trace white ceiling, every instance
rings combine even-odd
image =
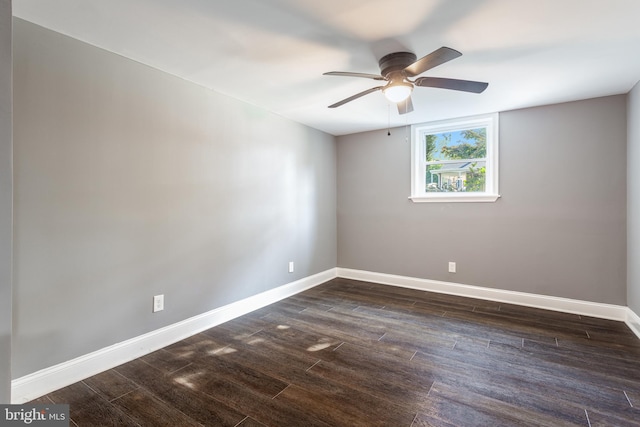
[[[53,0],[13,0],[14,15],[271,111],[298,122],[337,135],[401,125],[628,92],[640,78],[640,0]],[[321,75],[327,71],[351,71],[379,74],[378,59],[387,53],[410,49],[420,58],[443,45],[460,51],[464,55],[422,75],[490,82],[486,92],[478,94],[419,87],[413,93],[414,112],[400,116],[379,91],[332,110],[326,106],[380,83],[372,80]]]

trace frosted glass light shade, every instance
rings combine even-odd
[[[403,101],[408,98],[411,94],[413,89],[412,85],[404,83],[400,83],[391,85],[383,90],[385,96],[390,102],[397,103]]]

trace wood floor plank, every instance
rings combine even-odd
[[[85,384],[108,400],[112,400],[138,388],[139,386],[135,383],[112,369],[83,380]]]
[[[426,421],[436,425],[441,421],[449,425],[462,426],[466,425],[481,426],[546,426],[550,427],[569,426],[584,427],[588,425],[585,414],[575,409],[572,414],[564,413],[562,419],[552,414],[533,412],[521,407],[473,393],[466,390],[449,386],[439,383],[435,383],[428,398],[429,406],[428,412],[418,414],[418,419]]]
[[[214,378],[232,381],[253,392],[259,394],[272,398],[274,397],[287,387],[287,383],[251,367],[236,362],[227,358],[216,356],[200,359],[188,367],[171,375],[177,381],[187,378],[192,378],[185,381],[193,388],[197,388],[197,383],[208,382]],[[200,373],[199,378],[195,379],[194,373]]]
[[[568,320],[560,318],[556,318],[545,313],[546,310],[537,309],[530,314],[524,315],[521,313],[504,309],[497,311],[486,311],[479,309],[475,310],[476,313],[480,313],[486,316],[487,318],[496,320],[501,325],[510,323],[515,331],[521,330],[527,332],[531,332],[545,336],[563,338],[582,337],[586,335],[585,330],[585,325],[580,323],[578,316],[573,315],[572,320]]]
[[[234,426],[240,422],[245,416],[242,412],[238,411],[209,395],[201,392],[194,386],[195,380],[186,373],[174,373],[170,376],[163,373],[139,359],[115,368],[119,373],[140,385],[147,392],[163,402],[168,407],[174,408],[192,419],[205,425]],[[203,376],[208,374],[204,371],[199,371]],[[190,365],[183,370],[188,369]]]
[[[587,337],[582,337],[569,340],[558,339],[560,346],[588,353],[592,353],[615,358],[624,359],[634,362],[640,358],[640,349],[637,349],[632,343],[627,344],[616,342],[606,342],[594,340]],[[634,337],[626,340],[628,342],[638,339]]]
[[[318,332],[326,336],[330,336],[342,341],[356,343],[365,346],[371,346],[379,351],[384,351],[390,354],[394,354],[398,357],[407,359],[412,357],[416,350],[399,347],[395,345],[382,342],[380,338],[384,335],[385,331],[378,329],[373,331],[351,327],[346,321],[339,325],[318,314],[311,311],[306,311],[290,317],[284,317],[278,314],[271,314],[265,317],[274,321],[274,322],[307,332]],[[340,317],[334,314],[333,318]]]
[[[172,353],[164,349],[160,349],[144,356],[140,358],[162,372],[167,374],[183,368],[192,362],[191,360],[183,358],[177,357]]]
[[[272,343],[277,344],[292,351],[296,351],[304,354],[316,356],[332,350],[344,341],[337,338],[320,333],[316,331],[307,332],[294,328],[286,326],[273,324],[269,327],[262,330],[256,335]]]
[[[285,315],[292,313],[297,313],[303,310],[309,306],[305,304],[299,304],[298,301],[288,298],[288,299],[279,301],[268,306],[259,309],[251,313],[256,316],[261,318],[270,313],[279,313]]]
[[[177,426],[190,427],[201,427],[201,424],[186,415],[174,407],[167,404],[156,397],[152,394],[143,389],[137,389],[112,401],[112,404],[123,412],[127,414],[142,426],[160,426],[173,427]]]
[[[637,410],[638,411],[640,411],[640,391],[634,391],[624,390],[626,396],[629,402],[630,406]],[[639,415],[640,417],[640,412]]]
[[[491,426],[640,426],[640,341],[624,323],[538,309],[338,278],[193,336],[135,360],[42,397],[36,401],[70,404],[73,425],[202,425],[258,427],[295,426]]]
[[[55,404],[70,404],[70,417],[73,422],[80,426],[112,426],[116,427],[121,426],[131,427],[141,425],[130,416],[112,404],[86,385],[84,382],[78,382],[48,395]]]
[[[546,330],[534,322],[519,322],[505,321],[497,316],[486,313],[474,312],[449,311],[443,316],[449,318],[453,318],[467,321],[474,325],[481,325],[491,329],[499,329],[504,332],[526,339],[539,342],[551,343],[555,343],[557,334],[553,327]],[[574,334],[571,336],[578,336],[578,334]]]
[[[378,399],[371,395],[326,379],[314,377],[312,381],[308,381],[304,386],[294,385],[290,386],[274,399],[291,406],[300,408],[331,425],[338,426],[404,426],[409,427],[415,416],[415,412],[389,402]]]
[[[414,359],[414,363],[422,363],[432,368],[437,381],[445,382],[458,380],[458,371],[474,372],[472,376],[464,375],[463,379],[473,385],[472,379],[486,390],[491,391],[495,398],[505,390],[512,394],[530,395],[527,400],[534,403],[539,396],[541,406],[548,405],[548,396],[555,396],[555,400],[550,403],[571,406],[606,408],[613,411],[623,409],[628,406],[622,390],[591,381],[588,372],[569,369],[556,365],[543,363],[531,358],[527,352],[507,346],[497,351],[495,347],[488,348],[483,354],[470,353],[457,348],[453,350],[443,350],[426,354],[418,353]],[[500,389],[493,389],[494,383],[500,383]],[[489,378],[494,379],[490,383]]]
[[[381,317],[378,310],[374,316],[360,308],[353,310],[346,311],[335,307],[331,312],[344,316],[346,318],[351,318],[355,327],[364,323],[375,324],[379,326],[384,333],[380,340],[384,342],[393,342],[392,336],[399,344],[409,348],[416,347],[415,351],[422,345],[440,345],[452,347],[455,343],[455,339],[448,334],[444,337],[442,334],[432,333],[425,325],[424,319],[419,323],[408,322],[406,318]],[[391,310],[383,309],[386,313]],[[414,345],[409,345],[412,341]]]
[[[595,351],[578,351],[572,348],[566,348],[561,345],[557,346],[553,346],[532,342],[525,342],[524,348],[526,351],[534,353],[537,358],[555,363],[559,365],[563,368],[570,367],[576,369],[586,369],[594,375],[602,377],[602,382],[611,382],[615,379],[620,380],[625,383],[637,384],[640,389],[640,371],[638,371],[638,365],[637,360],[633,361],[628,359],[608,356]],[[585,360],[589,360],[589,364],[585,365]]]
[[[241,423],[236,426],[239,427],[266,427],[266,425],[259,422],[255,420],[250,417],[246,417]]]
[[[228,342],[214,340],[211,336],[203,333],[199,333],[164,348],[167,351],[171,353],[176,357],[186,360],[191,360],[212,355],[218,354],[225,351],[229,344]]]
[[[330,425],[323,420],[318,418],[304,408],[297,407],[277,399],[254,393],[234,382],[219,378],[213,378],[199,389],[204,393],[216,397],[228,406],[246,414],[253,419],[268,426],[286,426],[303,425],[313,427],[326,427]]]
[[[640,413],[631,409],[615,413],[604,413],[597,410],[587,409],[586,413],[589,419],[589,423],[591,427],[637,427],[640,423]]]
[[[486,326],[480,329],[475,322],[465,319],[461,319],[449,317],[444,317],[445,311],[438,311],[434,312],[430,310],[425,311],[423,307],[415,307],[409,310],[394,309],[396,310],[382,309],[358,308],[357,311],[361,312],[365,312],[383,319],[395,319],[408,324],[414,324],[427,330],[429,333],[438,335],[446,339],[458,340],[463,337],[481,339],[512,345],[519,347],[522,343],[522,338],[512,333],[506,332],[500,328],[490,327]]]
[[[367,359],[356,357],[346,357],[344,358],[337,358],[330,361],[322,360],[307,371],[311,376],[317,376],[340,384],[389,402],[399,406],[403,406],[412,411],[420,407],[422,401],[427,395],[433,381],[430,376],[419,374],[414,365],[409,365],[402,368],[396,366],[398,361],[388,364],[384,375],[380,375],[379,369],[367,364]],[[407,375],[408,371],[413,371],[414,375]]]

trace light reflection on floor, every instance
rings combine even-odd
[[[194,380],[198,377],[199,377],[206,374],[206,371],[202,370],[200,371],[195,373],[187,374],[182,375],[175,378],[174,377],[174,381],[191,389],[196,389],[196,387],[193,381]]]
[[[332,339],[327,337],[322,337],[324,338],[319,339],[319,342],[307,348],[307,351],[312,352],[314,352],[322,350],[337,344],[341,343],[341,341]]]
[[[222,347],[211,350],[207,352],[209,355],[220,356],[236,352],[237,350],[229,346],[224,346],[226,347]]]

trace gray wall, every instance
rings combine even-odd
[[[338,137],[338,267],[348,268],[598,302],[626,305],[626,97],[622,95],[583,101],[500,113],[500,199],[495,203],[413,203],[407,199],[410,193],[410,142],[406,140],[409,133],[405,128],[393,129],[390,137],[383,131]],[[457,261],[457,274],[447,273],[448,261]]]
[[[13,376],[18,377],[336,266],[336,151],[333,137],[153,69],[23,21],[14,20],[14,126],[15,174],[14,315]],[[165,311],[151,314],[151,302],[153,294],[165,294]],[[296,271],[288,274],[288,261],[295,261]]]
[[[627,216],[628,239],[627,252],[627,305],[640,317],[640,170],[638,166],[640,162],[640,82],[633,89],[628,96],[628,146],[627,163],[628,167]]]
[[[11,367],[12,297],[11,271],[12,267],[12,165],[12,61],[11,47],[12,43],[11,0],[0,0],[0,403],[10,403]]]

